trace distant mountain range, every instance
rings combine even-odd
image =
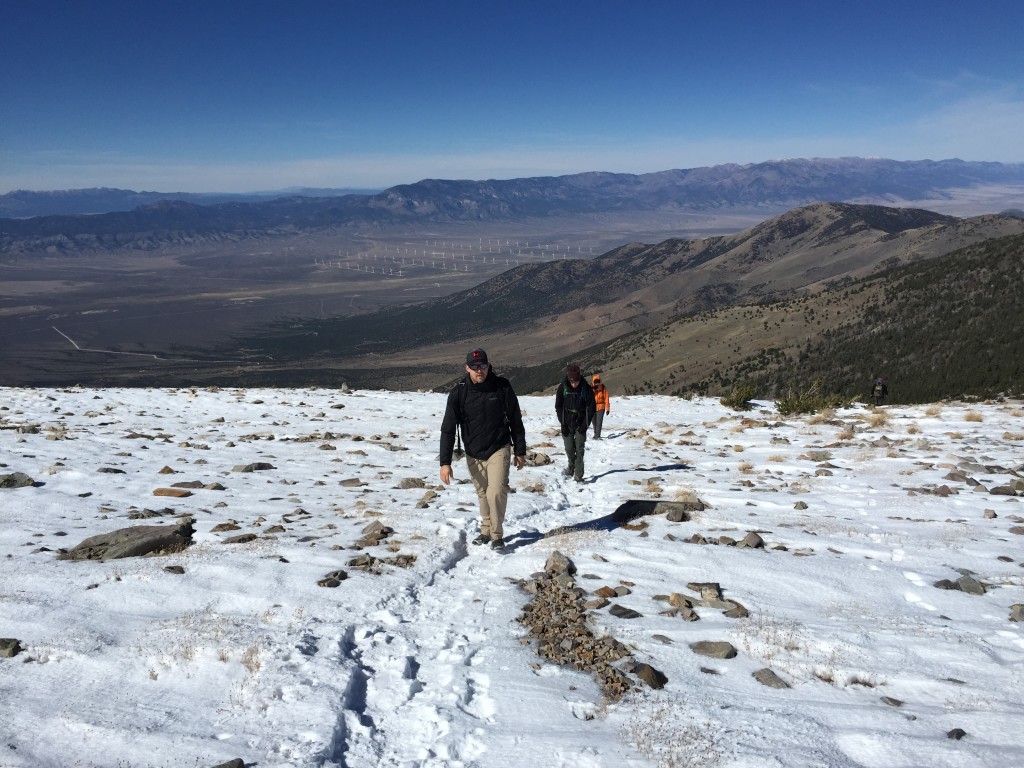
[[[71,253],[79,250],[152,249],[168,244],[193,243],[226,235],[242,238],[280,237],[318,230],[348,230],[414,227],[432,223],[516,221],[555,217],[652,211],[713,211],[757,209],[768,215],[820,201],[875,202],[889,204],[950,198],[957,190],[994,186],[1024,186],[1024,164],[953,161],[896,161],[881,159],[841,158],[784,160],[748,165],[727,165],[635,175],[594,172],[564,176],[482,181],[425,180],[372,194],[330,195],[330,190],[261,199],[191,195],[171,195],[120,190],[79,190],[67,192],[16,192],[0,197],[0,211],[9,217],[0,220],[0,253],[29,253],[45,249]],[[29,210],[61,211],[61,215],[25,217]],[[96,215],[67,215],[72,210]]]
[[[0,218],[24,218],[59,215],[85,215],[127,211],[146,206],[165,200],[178,200],[201,205],[213,205],[229,202],[256,202],[285,196],[332,197],[354,194],[371,195],[380,189],[338,188],[312,188],[298,187],[282,190],[246,193],[191,193],[187,192],[167,193],[128,190],[115,188],[97,188],[51,191],[39,191],[17,190],[0,196]]]

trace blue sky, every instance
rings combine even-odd
[[[255,191],[301,186],[384,187],[426,178],[512,178],[598,170],[631,173],[796,157],[878,156],[899,159],[1024,161],[1024,14],[1019,1],[897,0],[744,2],[503,0],[416,2],[157,0],[0,0],[0,192],[108,186],[160,191]]]

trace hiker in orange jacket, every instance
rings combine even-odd
[[[595,440],[600,440],[602,424],[605,414],[610,412],[610,397],[607,389],[601,381],[600,375],[594,375],[592,381],[592,387],[594,395],[596,410],[593,424]]]

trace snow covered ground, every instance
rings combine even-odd
[[[553,463],[513,472],[505,555],[468,544],[477,531],[475,495],[462,463],[450,488],[438,483],[438,431],[445,398],[435,394],[314,389],[176,390],[1,389],[0,474],[26,473],[34,486],[0,490],[0,637],[18,639],[22,652],[0,660],[0,766],[213,766],[235,759],[249,766],[520,766],[560,768],[711,766],[1011,766],[1024,764],[1024,625],[1009,620],[1014,606],[1024,602],[1024,508],[1019,502],[1024,459],[1024,409],[1019,402],[851,409],[823,417],[779,418],[770,402],[740,414],[713,400],[614,396],[602,442],[588,441],[587,480],[581,487],[562,475],[564,460],[550,398],[522,397],[529,449],[549,455]],[[516,583],[541,570],[555,549],[577,564],[576,585],[589,591],[626,586],[610,602],[642,615],[618,619],[607,607],[588,611],[594,634],[613,636],[669,680],[659,691],[639,682],[623,700],[607,700],[592,675],[543,661],[517,618],[531,597]],[[184,513],[195,516],[194,545],[178,554],[101,562],[60,560],[57,553],[91,536],[134,525],[176,524]],[[695,495],[707,507],[683,523],[655,513],[618,526],[609,517],[627,499],[679,500]],[[689,584],[713,582],[750,612],[744,619],[698,603],[698,622],[675,616],[668,594],[700,595]],[[378,520],[394,532],[374,547],[355,549],[364,528]],[[694,653],[698,641],[728,641],[738,654],[723,660]],[[153,495],[182,481],[205,485],[180,498]],[[766,667],[791,687],[768,688],[752,676]],[[766,547],[738,548],[718,539],[741,540],[754,530]],[[338,569],[347,576],[332,588],[317,583]],[[271,469],[237,471],[259,461]],[[943,579],[965,589],[937,589]]]

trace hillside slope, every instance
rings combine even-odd
[[[666,323],[587,350],[579,357],[590,370],[599,370],[623,392],[704,393],[723,395],[738,385],[751,387],[759,397],[777,397],[791,388],[806,389],[817,379],[825,392],[854,396],[865,393],[875,375],[887,375],[894,402],[925,402],[961,396],[985,397],[1020,392],[1024,358],[1018,330],[1024,323],[1024,300],[1018,288],[1024,278],[1024,234],[983,241],[940,257],[899,266],[869,278],[834,287],[804,298],[758,305],[725,308],[673,319]]]
[[[428,302],[362,316],[309,322],[270,330],[258,341],[278,360],[320,356],[351,358],[370,353],[408,362],[439,359],[427,348],[494,338],[520,366],[536,365],[662,322],[674,316],[733,305],[759,303],[818,292],[831,283],[856,280],[878,269],[936,257],[968,244],[1024,231],[1024,221],[1010,217],[988,216],[962,220],[920,210],[823,203],[791,211],[738,234],[695,241],[671,240],[654,245],[630,244],[592,260],[571,260],[521,266],[468,290]],[[249,337],[239,342],[249,348],[258,342]]]

